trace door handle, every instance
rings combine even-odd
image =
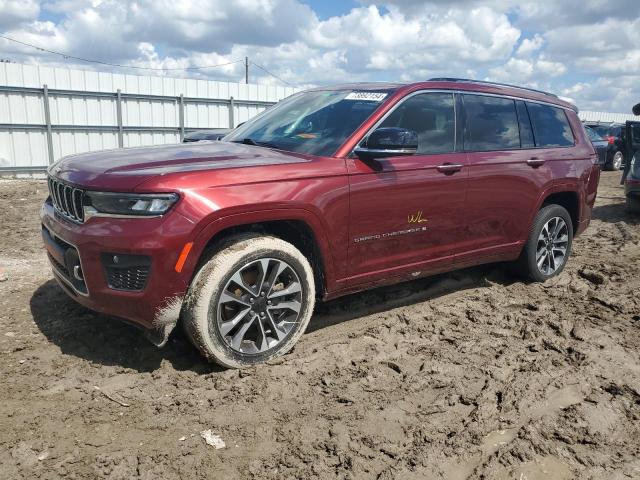
[[[459,171],[463,168],[463,164],[454,164],[446,163],[448,164],[443,164],[436,167],[439,172],[441,173],[448,174],[452,174]]]
[[[537,157],[533,157],[529,159],[526,162],[528,165],[534,168],[536,168],[544,164],[545,162],[545,160]]]

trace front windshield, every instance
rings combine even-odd
[[[333,155],[344,142],[376,109],[389,94],[389,90],[373,91],[333,90],[331,91],[310,91],[296,94],[270,108],[227,135],[223,140],[266,146],[288,151],[324,156]]]

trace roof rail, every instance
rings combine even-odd
[[[429,81],[436,81],[459,82],[463,82],[484,84],[514,88],[529,91],[546,95],[558,98],[556,94],[536,89],[509,84],[494,82],[480,80],[466,79],[462,78],[444,77],[437,77],[435,78],[430,78]]]

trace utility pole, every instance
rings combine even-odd
[[[245,57],[245,83],[248,84],[249,82],[249,64],[248,57]]]

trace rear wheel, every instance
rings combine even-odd
[[[520,258],[520,268],[523,273],[532,280],[542,282],[557,275],[563,270],[570,255],[573,235],[573,227],[570,215],[564,207],[557,205],[549,205],[542,208],[535,217],[529,236]]]
[[[289,351],[304,332],[312,315],[315,298],[315,289],[313,273],[307,259],[293,245],[274,237],[261,236],[236,241],[213,256],[198,272],[189,291],[184,318],[185,330],[196,347],[209,359],[229,368],[239,368],[265,362]]]

